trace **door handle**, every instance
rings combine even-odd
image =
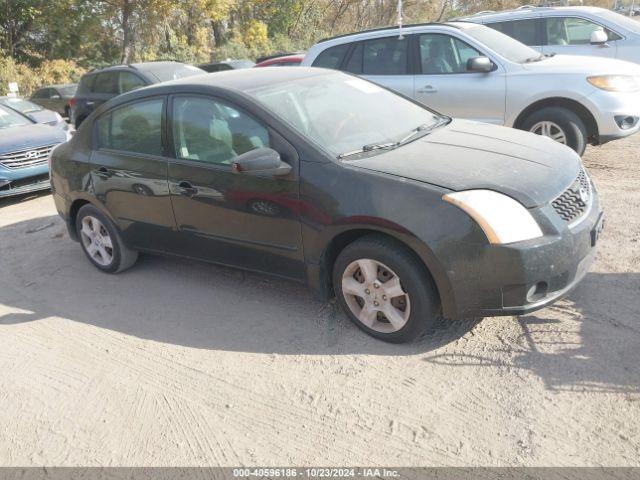
[[[91,106],[95,104],[95,102],[93,101],[87,101],[86,104],[87,106]]]
[[[430,94],[431,93],[436,93],[437,91],[437,89],[431,85],[427,85],[422,88],[423,89],[418,89],[417,92],[420,93]]]
[[[177,190],[180,195],[191,197],[196,195],[198,193],[198,189],[195,187],[189,182],[185,181],[181,181],[177,186]]]

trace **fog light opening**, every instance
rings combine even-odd
[[[538,282],[530,287],[527,293],[527,302],[531,303],[535,302],[543,298],[547,295],[548,291],[548,285],[546,281]]]
[[[639,117],[631,116],[616,116],[615,119],[619,127],[623,130],[628,130],[633,128],[638,124]]]

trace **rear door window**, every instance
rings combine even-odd
[[[539,27],[540,23],[540,19],[525,19],[519,20],[486,24],[488,26],[517,40],[529,46],[541,46],[543,42],[540,34],[541,32]]]
[[[93,89],[95,93],[106,94],[119,94],[119,87],[118,83],[119,75],[117,71],[110,71],[108,72],[103,72],[98,74],[95,82],[94,89]]]
[[[407,37],[399,38],[396,34],[395,36],[378,39],[363,42],[363,56],[362,71],[364,75],[403,75],[408,73],[408,42]]]
[[[345,55],[349,48],[350,44],[341,44],[322,51],[314,61],[312,66],[321,68],[338,69],[340,66]]]
[[[164,99],[159,97],[154,99],[137,102],[119,107],[109,112],[98,119],[96,128],[98,139],[98,148],[104,148],[121,151],[153,155],[163,155],[161,134]]]

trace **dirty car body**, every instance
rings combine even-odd
[[[133,250],[180,255],[277,275],[308,283],[321,298],[329,298],[337,287],[333,273],[337,258],[352,244],[372,235],[406,252],[432,279],[443,314],[448,318],[518,314],[538,309],[556,300],[580,281],[593,259],[602,217],[597,192],[575,152],[553,140],[513,129],[444,117],[413,101],[357,77],[323,69],[278,67],[188,78],[123,95],[99,108],[81,127],[73,139],[53,152],[52,181],[56,208],[67,223],[72,238],[79,239],[77,215],[88,204],[115,225],[125,245]],[[248,154],[265,150],[258,125],[268,133],[268,145],[288,167],[270,175],[242,174],[242,153],[227,163],[209,163],[188,154],[189,148],[178,140],[187,126],[179,124],[183,102],[218,102],[231,112],[224,121],[234,129],[233,139],[243,127],[254,143]],[[133,105],[158,102],[158,150],[151,155],[101,147],[102,119],[114,119]],[[412,120],[424,122],[408,133],[381,131],[380,125],[390,126],[388,116],[404,130],[403,109]],[[512,213],[517,229],[492,214],[507,218]],[[485,200],[491,206],[485,219],[481,213]],[[352,100],[353,111],[347,112],[345,94]],[[221,130],[215,120],[205,130]],[[192,106],[190,122],[200,114]]]

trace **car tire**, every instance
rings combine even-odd
[[[368,235],[350,244],[342,250],[335,261],[333,271],[333,285],[338,302],[350,319],[361,329],[375,338],[392,343],[403,343],[412,341],[419,337],[435,324],[440,308],[440,302],[437,290],[431,277],[417,256],[406,247],[398,242],[380,235]]]
[[[138,252],[130,249],[125,245],[116,226],[109,218],[93,205],[85,205],[79,210],[76,221],[76,230],[83,250],[88,259],[96,268],[108,273],[119,273],[134,265],[138,257]]]
[[[535,112],[526,118],[520,129],[550,137],[565,144],[582,156],[587,146],[588,133],[584,122],[579,116],[569,109],[558,107],[546,107]]]

